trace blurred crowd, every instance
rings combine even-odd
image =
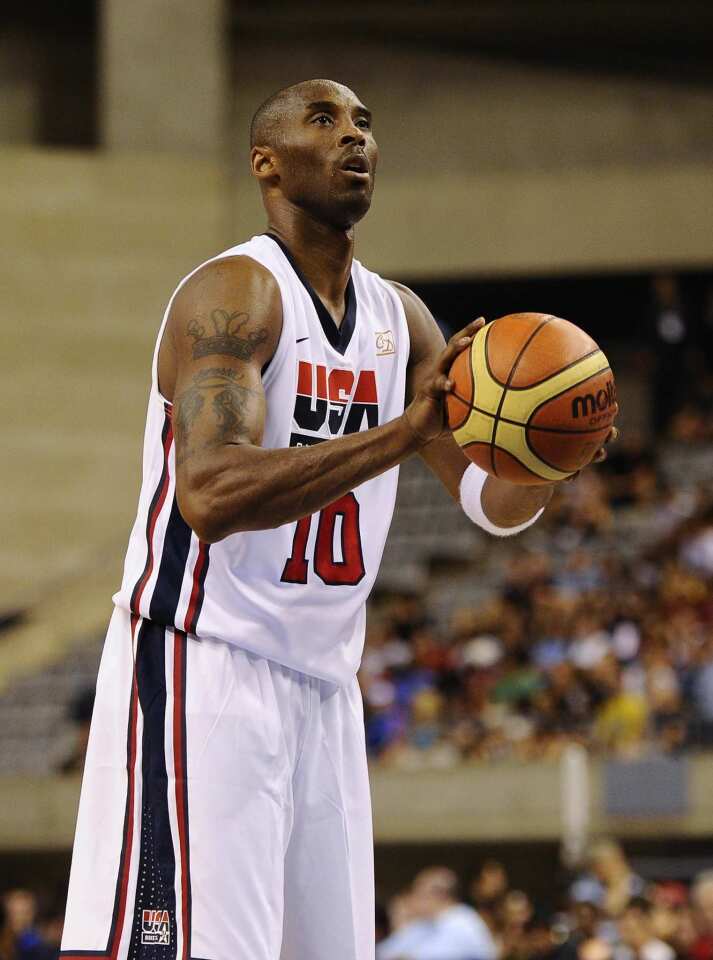
[[[608,468],[586,471],[575,484],[563,484],[537,526],[537,548],[528,534],[507,544],[502,576],[486,601],[453,609],[446,621],[435,619],[421,595],[394,594],[373,610],[360,677],[365,703],[368,747],[373,759],[382,763],[447,765],[463,760],[556,759],[565,745],[574,741],[593,749],[630,757],[653,751],[671,753],[713,741],[713,500],[705,488],[678,490],[664,483],[651,453],[613,453]],[[643,532],[644,543],[638,549],[636,539]],[[625,551],[619,546],[623,535],[628,541]]]
[[[700,873],[690,886],[676,881],[646,882],[633,870],[619,844],[603,840],[592,848],[586,870],[572,880],[559,904],[537,905],[528,893],[511,887],[505,867],[493,859],[482,864],[461,901],[457,876],[447,867],[429,867],[417,875],[410,887],[393,898],[385,909],[377,910],[377,960],[710,960],[713,955],[713,871]]]
[[[59,954],[64,915],[64,897],[45,897],[32,890],[16,888],[6,891],[0,898],[0,960],[56,960]]]
[[[445,617],[420,594],[394,594],[372,607],[360,679],[365,700],[368,747],[373,760],[386,764],[446,766],[464,760],[553,759],[573,740],[595,750],[633,757],[651,751],[668,753],[713,744],[713,495],[709,464],[696,479],[685,467],[691,452],[710,449],[713,432],[713,339],[713,291],[707,308],[711,315],[693,337],[675,278],[664,274],[652,280],[652,303],[641,362],[648,365],[652,435],[660,439],[648,445],[626,432],[604,465],[585,470],[574,484],[560,484],[553,500],[535,529],[502,545],[491,540],[488,548],[500,573],[477,567],[468,573],[476,587],[486,578],[491,586],[485,598],[480,590],[473,605],[458,605]]]

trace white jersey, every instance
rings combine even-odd
[[[210,546],[201,542],[181,517],[175,497],[175,453],[170,404],[159,393],[157,374],[158,349],[174,294],[168,305],[156,344],[143,453],[143,479],[137,516],[129,541],[122,586],[113,600],[131,613],[196,636],[223,640],[304,673],[344,685],[358,670],[363,646],[366,602],[379,567],[395,501],[398,467],[362,484],[318,513],[274,529],[233,534]],[[274,449],[313,444],[383,424],[399,416],[404,410],[406,370],[410,347],[406,317],[398,294],[389,284],[354,260],[345,296],[345,316],[339,329],[279,241],[272,236],[260,235],[213,258],[241,255],[254,259],[273,274],[281,292],[283,325],[277,350],[262,376],[267,404],[263,446]]]

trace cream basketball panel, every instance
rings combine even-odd
[[[538,384],[531,387],[517,389],[511,388],[507,390],[500,416],[505,419],[526,425],[536,409],[544,403],[608,368],[610,364],[602,351],[598,351],[584,358]]]
[[[454,432],[455,439],[461,446],[473,441],[483,441],[490,442],[495,421],[502,399],[504,388],[489,372],[486,356],[486,327],[472,341],[470,354],[471,368],[474,382],[473,397],[473,404],[476,409],[472,409],[470,415],[463,425]]]
[[[495,446],[502,448],[515,457],[530,471],[548,481],[556,482],[569,476],[570,472],[558,470],[545,463],[531,450],[527,442],[526,427],[521,425],[499,420],[497,426],[496,434],[494,440]]]
[[[493,375],[489,368],[487,360],[487,328],[483,328],[475,337],[471,346],[471,362],[474,381],[474,394],[473,405],[480,410],[493,416],[498,414],[504,387]]]

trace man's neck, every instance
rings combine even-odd
[[[313,288],[339,327],[343,318],[345,292],[351,271],[354,243],[354,227],[341,229],[319,222],[292,205],[270,209],[267,231],[278,237],[287,247],[301,272]]]

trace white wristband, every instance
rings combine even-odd
[[[484,470],[475,464],[470,464],[463,475],[460,485],[460,500],[462,508],[471,521],[490,534],[503,537],[513,535],[523,531],[535,523],[544,511],[544,506],[532,517],[523,523],[512,527],[498,527],[489,520],[483,509],[481,497],[483,487],[488,475]]]

